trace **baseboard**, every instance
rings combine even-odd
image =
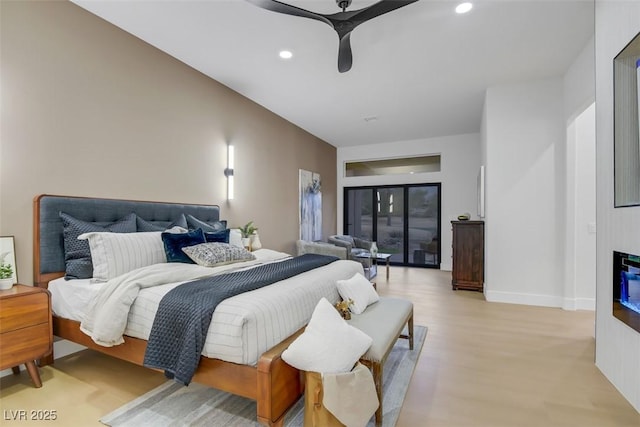
[[[58,359],[83,350],[87,348],[85,347],[67,340],[59,339],[53,343],[54,351],[54,359]],[[12,369],[6,369],[1,371],[0,372],[0,378],[8,375],[12,374]],[[25,367],[21,365],[21,370],[25,370]]]
[[[566,310],[580,310],[595,311],[596,305],[595,298],[565,298],[562,308]]]
[[[561,308],[563,307],[564,298],[558,296],[554,296],[533,294],[528,294],[497,291],[487,290],[485,286],[485,297],[487,301],[492,302],[507,303],[528,305]]]

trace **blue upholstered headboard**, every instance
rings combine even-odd
[[[63,225],[59,213],[64,212],[74,217],[85,221],[106,224],[114,222],[133,212],[146,221],[163,226],[169,225],[173,221],[181,214],[190,214],[205,222],[212,222],[220,220],[220,211],[218,205],[202,205],[93,198],[47,195],[39,195],[34,200],[34,285],[46,287],[48,281],[64,275],[65,268],[63,238]]]

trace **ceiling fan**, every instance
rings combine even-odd
[[[337,5],[343,11],[332,14],[322,14],[310,11],[274,0],[246,0],[257,6],[270,11],[317,20],[325,23],[331,26],[337,33],[339,38],[338,69],[341,73],[348,71],[352,65],[352,52],[350,42],[350,36],[352,31],[359,25],[371,19],[412,3],[419,0],[382,0],[370,6],[360,9],[352,11],[345,11],[351,4],[353,0],[335,0]]]

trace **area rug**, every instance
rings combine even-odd
[[[162,385],[105,416],[100,421],[109,427],[139,427],[143,426],[166,427],[198,426],[221,427],[247,427],[261,426],[256,421],[256,403],[252,400],[193,383],[186,387],[173,381],[168,381]],[[383,427],[392,427],[396,424],[409,383],[427,334],[427,328],[422,326],[414,326],[414,351],[408,349],[408,340],[399,339],[389,355],[383,369]],[[284,426],[289,427],[299,427],[303,425],[304,413],[304,396],[285,415]],[[368,425],[375,426],[373,416]]]

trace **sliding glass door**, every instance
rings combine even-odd
[[[391,263],[399,265],[438,267],[440,262],[440,184],[408,184],[406,185],[357,187],[344,188],[344,233],[369,240],[376,241],[380,252],[391,254]]]

